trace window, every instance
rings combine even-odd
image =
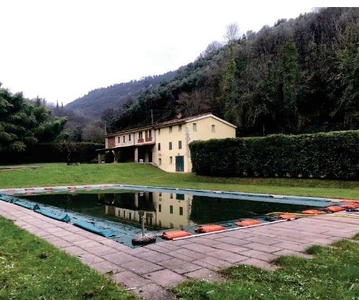
[[[182,141],[178,141],[178,149],[182,149]]]
[[[162,208],[161,204],[159,204],[158,209],[158,210],[160,213]]]
[[[118,137],[117,140],[118,143],[120,143],[120,137]]]
[[[129,134],[128,139],[130,142],[131,140],[131,134]]]
[[[211,126],[211,132],[215,132],[215,125],[213,123]]]
[[[172,164],[173,163],[173,159],[171,155],[169,158],[169,163]]]
[[[125,143],[125,136],[123,136],[123,143]]]
[[[182,125],[180,125],[182,124],[178,125],[178,131],[181,132],[182,130]]]
[[[172,130],[172,126],[169,127],[169,131],[171,134]]]
[[[126,211],[123,211],[123,218],[127,217],[126,216]]]
[[[185,195],[183,194],[176,194],[176,200],[185,200]]]
[[[142,139],[143,137],[143,132],[141,132],[143,131],[139,132],[139,139]]]
[[[172,142],[169,142],[169,150],[172,150]]]
[[[179,215],[181,215],[182,217],[183,213],[183,207],[179,207]]]
[[[148,130],[147,135],[148,137],[152,137],[152,130]]]
[[[162,160],[163,159],[159,158],[159,166],[163,165],[162,164]]]
[[[162,150],[161,149],[161,143],[158,143],[158,151]]]
[[[173,193],[170,193],[170,199],[173,199]]]
[[[173,207],[174,206],[170,205],[170,214],[173,214]]]
[[[193,131],[196,132],[197,130],[197,124],[195,123],[193,123]]]

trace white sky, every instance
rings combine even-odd
[[[207,0],[38,0],[0,0],[0,82],[13,93],[22,91],[27,98],[42,97],[48,102],[67,104],[94,89],[132,80],[137,80],[144,76],[157,75],[174,70],[195,60],[213,40],[222,42],[228,23],[238,23],[241,34],[251,30],[257,32],[265,25],[271,26],[280,18],[295,18],[302,13],[309,12],[316,6],[339,6],[329,1],[266,1],[262,3],[257,1],[223,0],[217,1]],[[352,1],[341,0],[341,6],[352,6]]]

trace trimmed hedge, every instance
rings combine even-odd
[[[68,152],[64,148],[59,147],[58,144],[52,143],[37,144],[31,147],[28,147],[26,151],[22,152],[2,152],[0,155],[0,164],[15,164],[34,163],[57,162],[68,162],[68,158],[69,158],[71,162],[75,162],[86,163],[97,160],[97,154],[96,149],[103,149],[105,144],[91,143],[77,143],[72,145],[71,150],[70,157],[68,157]]]
[[[192,171],[200,175],[247,177],[280,177],[303,178],[350,179],[359,179],[359,131],[344,131],[338,132],[296,135],[273,135],[265,137],[259,137],[224,139],[214,139],[206,141],[195,141],[190,144],[191,157],[193,167]]]

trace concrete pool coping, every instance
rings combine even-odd
[[[110,277],[124,288],[144,299],[175,299],[168,289],[188,279],[195,279],[213,281],[224,281],[217,271],[238,264],[252,265],[271,270],[277,269],[269,262],[280,255],[292,255],[309,257],[302,252],[308,247],[315,244],[320,245],[329,245],[335,241],[344,238],[350,238],[359,231],[359,214],[343,212],[327,215],[296,219],[296,220],[271,223],[261,226],[247,227],[240,230],[227,230],[218,232],[214,234],[205,234],[197,235],[190,239],[182,239],[152,244],[137,248],[131,248],[116,242],[86,231],[66,223],[60,222],[29,210],[0,200],[0,215],[8,219],[13,220],[16,225],[45,240],[69,254],[77,257],[85,264]]]

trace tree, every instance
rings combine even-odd
[[[53,141],[62,131],[66,122],[66,118],[53,119],[49,110],[46,109],[40,99],[38,99],[31,101],[23,97],[22,93],[12,94],[6,89],[0,87],[0,152],[6,151],[15,152],[24,152],[28,146],[33,145],[39,142],[44,142]]]
[[[232,44],[235,40],[239,39],[240,34],[239,29],[239,28],[238,24],[234,23],[230,23],[232,24],[227,25],[226,29],[226,33],[225,33],[224,37],[228,44]]]

